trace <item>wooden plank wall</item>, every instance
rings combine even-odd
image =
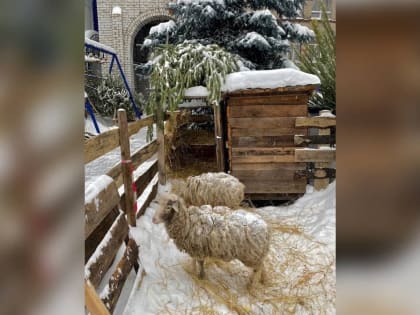
[[[296,126],[296,118],[308,116],[307,105],[309,98],[308,90],[304,91],[286,92],[277,94],[255,95],[246,95],[230,96],[227,101],[229,166],[232,174],[245,184],[246,188],[245,192],[249,197],[266,194],[275,199],[276,195],[280,198],[280,194],[300,194],[305,192],[307,181],[305,177],[295,178],[295,171],[306,169],[306,163],[295,163],[295,149],[300,146],[295,144],[294,138],[296,134],[306,135],[306,131]]]

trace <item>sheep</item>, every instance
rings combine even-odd
[[[228,174],[221,172],[217,173],[206,173],[196,176],[191,176],[187,178],[186,183],[179,180],[173,182],[173,192],[183,198],[187,205],[193,205],[198,206],[202,205],[221,206],[226,206],[232,209],[238,209],[244,197],[245,186],[236,178]]]
[[[244,210],[228,211],[226,207],[219,207],[217,212],[209,205],[187,207],[183,199],[174,194],[168,194],[161,197],[160,206],[153,217],[153,224],[164,223],[169,237],[173,239],[178,249],[189,254],[194,260],[194,267],[199,262],[199,278],[204,278],[204,260],[208,257],[220,259],[227,262],[237,259],[247,266],[252,268],[254,272],[248,285],[252,286],[259,281],[263,282],[265,278],[263,263],[269,251],[270,233],[268,225],[259,215],[250,213]]]

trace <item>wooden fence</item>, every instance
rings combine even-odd
[[[85,142],[85,163],[90,162],[120,146],[121,150],[121,161],[105,174],[98,177],[92,185],[85,192],[85,307],[93,315],[112,314],[115,308],[126,280],[132,269],[138,272],[137,258],[139,249],[134,240],[129,238],[129,227],[136,226],[136,218],[140,217],[157,194],[158,180],[164,185],[166,179],[164,170],[159,168],[164,164],[164,154],[163,133],[158,131],[158,139],[152,141],[131,154],[130,152],[129,137],[138,132],[141,128],[153,125],[155,117],[149,116],[135,122],[128,124],[125,110],[119,109],[118,114],[118,128],[112,129],[97,136]],[[113,262],[123,241],[126,245],[125,252],[113,271],[103,295],[99,296],[96,291]],[[133,171],[142,165],[141,174],[133,179]],[[144,163],[158,152],[158,161]],[[136,199],[143,194],[143,203],[138,205]],[[121,196],[118,189],[122,184],[124,188]]]

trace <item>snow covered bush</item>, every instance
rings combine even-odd
[[[286,54],[290,48],[290,41],[299,42],[306,42],[313,39],[314,33],[306,27],[293,22],[285,21],[285,19],[293,19],[297,18],[305,0],[177,0],[169,5],[173,12],[175,21],[162,23],[151,29],[149,34],[142,47],[154,47],[162,43],[177,44],[188,42],[200,43],[204,45],[216,44],[230,52],[239,55],[245,59],[245,64],[248,68],[263,69],[273,69],[294,66],[287,58]]]
[[[95,107],[102,116],[109,117],[115,117],[118,109],[122,108],[126,110],[128,119],[131,120],[135,120],[136,118],[129,96],[129,94],[122,82],[119,78],[113,76],[109,76],[96,88],[96,98]],[[141,94],[135,94],[133,96],[137,105],[141,107],[144,102],[143,98]]]
[[[314,20],[312,23],[313,28],[316,35],[315,44],[317,45],[309,45],[305,46],[301,53],[298,52],[299,60],[298,65],[303,71],[317,75],[321,79],[321,84],[319,92],[313,95],[310,100],[309,103],[310,108],[319,110],[324,109],[332,110],[335,114],[336,104],[336,63],[335,40],[336,36],[334,31],[332,28],[324,7],[322,10],[322,17],[321,21]]]
[[[177,45],[164,45],[156,48],[152,56],[153,64],[150,82],[153,88],[145,108],[146,114],[156,114],[158,125],[161,129],[163,125],[163,114],[164,110],[175,111],[184,97],[185,89],[190,87],[202,85],[206,87],[209,92],[208,99],[211,103],[215,101],[219,101],[221,97],[221,88],[223,81],[227,74],[239,70],[238,59],[233,55],[216,45],[211,45],[205,46],[201,44],[186,43]]]

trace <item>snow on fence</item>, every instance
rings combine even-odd
[[[158,172],[161,184],[165,182],[165,174],[160,167],[164,164],[163,143],[159,147],[158,143],[162,142],[163,134],[158,131],[158,139],[151,142],[139,149],[131,155],[129,142],[130,136],[136,133],[143,127],[151,126],[154,122],[154,117],[150,116],[128,124],[125,110],[119,109],[118,114],[118,128],[112,129],[97,136],[85,142],[85,164],[109,152],[120,145],[121,151],[121,162],[116,165],[106,174],[100,176],[85,189],[85,304],[88,311],[92,315],[113,313],[127,278],[132,269],[138,272],[139,267],[137,262],[138,254],[138,246],[134,240],[129,237],[129,226],[136,226],[136,218],[140,217],[157,194],[158,182]],[[125,240],[125,250],[108,281],[107,285],[99,296],[96,292],[116,257]],[[158,161],[148,161],[155,153],[158,153]],[[139,200],[141,204],[137,205],[136,196],[140,196]],[[119,191],[120,184],[124,184]]]

